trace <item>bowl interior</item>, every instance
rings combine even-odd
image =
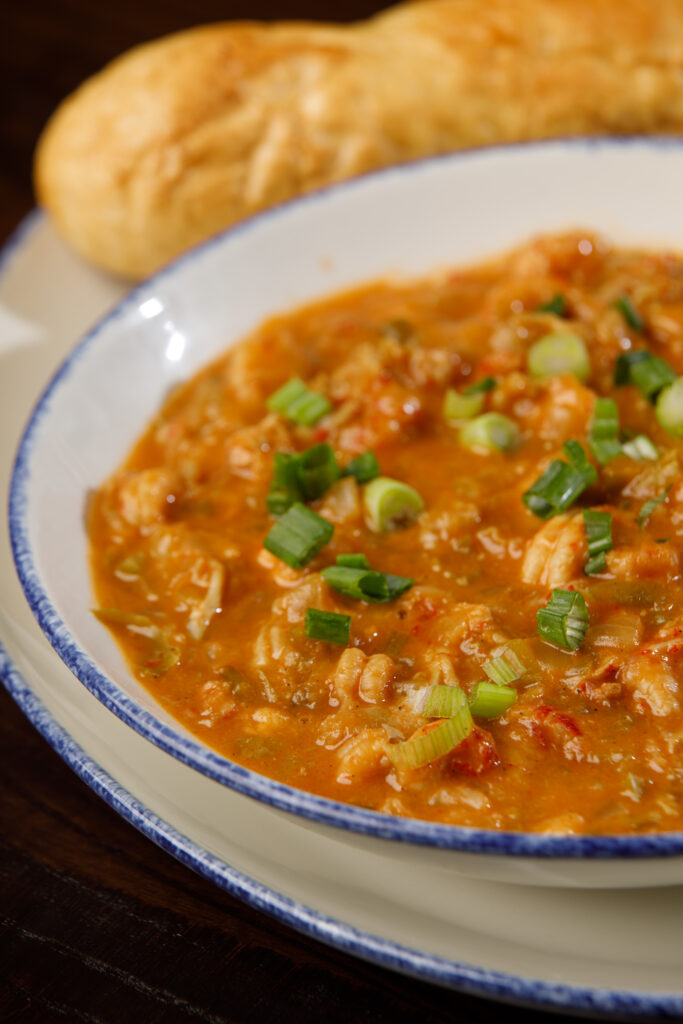
[[[93,601],[88,565],[85,514],[89,493],[116,468],[174,383],[187,378],[271,314],[373,278],[421,274],[494,255],[539,233],[583,227],[604,232],[618,243],[683,248],[683,208],[677,200],[683,173],[683,146],[672,142],[583,140],[481,150],[409,165],[338,186],[252,219],[185,256],[132,293],[83,340],[57,374],[37,406],[20,447],[12,485],[10,524],[15,559],[26,595],[48,637],[76,674],[114,711],[187,762],[196,764],[201,744],[170,718],[131,675],[108,631],[90,613]],[[224,781],[218,755],[210,754],[198,765]]]

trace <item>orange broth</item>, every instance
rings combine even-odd
[[[668,254],[622,251],[585,232],[539,239],[494,262],[412,283],[375,284],[270,320],[171,396],[124,463],[95,495],[90,512],[91,561],[97,602],[135,674],[168,711],[207,744],[243,765],[296,787],[379,811],[457,825],[563,833],[617,833],[683,828],[683,721],[679,683],[683,675],[683,596],[679,582],[683,530],[681,440],[658,424],[655,405],[635,385],[613,383],[617,357],[646,347],[683,374],[683,258]],[[335,527],[331,541],[302,568],[292,568],[262,546],[275,521],[266,508],[275,453],[296,453],[329,443],[341,467],[366,450],[375,452],[382,475],[410,484],[425,502],[420,515],[381,532],[368,521],[363,484],[345,475],[307,505]],[[408,766],[395,756],[397,747],[426,730],[425,701],[435,685],[457,685],[470,699],[491,660],[513,650],[522,664],[512,706],[494,718],[478,718],[464,741],[425,764]],[[561,513],[542,520],[521,499],[553,460],[568,460],[563,444],[578,440],[598,477]],[[496,385],[481,394],[481,413],[500,412],[516,424],[520,442],[508,452],[463,443],[462,423],[444,416],[445,396],[490,376]],[[373,569],[414,580],[409,590],[382,604],[353,599],[333,590],[319,573],[343,553],[364,553]],[[621,438],[644,433],[656,447],[656,458],[634,458],[622,453],[600,465],[590,447],[591,427],[597,396],[617,401]],[[578,649],[568,650],[539,636],[536,615],[555,589],[584,596],[589,623]],[[529,371],[529,349],[547,334],[570,331],[584,341],[591,364],[584,382],[568,371],[535,378]],[[330,402],[330,411],[309,427],[267,409],[268,397],[295,375]],[[600,572],[588,576],[583,508],[610,513],[613,545]],[[349,645],[306,637],[304,624],[308,607],[351,616]],[[625,295],[643,324],[636,329],[618,304]],[[561,313],[538,309],[560,294],[565,304]],[[661,498],[646,517],[644,505]]]

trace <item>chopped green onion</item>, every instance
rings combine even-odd
[[[375,603],[381,603],[393,600],[409,589],[414,583],[413,579],[396,576],[365,568],[355,568],[345,565],[338,564],[324,568],[320,574],[332,588],[347,597],[358,600],[363,600]]]
[[[657,399],[655,410],[656,417],[660,425],[670,434],[677,436],[683,436],[683,378],[679,377],[672,383],[661,391]]]
[[[589,557],[584,567],[586,575],[594,575],[606,570],[606,564],[605,553],[613,548],[612,531],[612,514],[599,510],[583,509],[583,515],[584,529],[586,537]]]
[[[654,402],[658,394],[665,388],[676,381],[676,375],[673,369],[663,360],[644,349],[640,349],[624,353],[616,360],[614,381],[617,386],[632,384],[638,387],[641,392],[645,397]]]
[[[488,718],[499,717],[511,708],[517,700],[517,692],[514,688],[504,685],[500,685],[487,681],[482,681],[474,687],[470,696],[470,711],[473,717]]]
[[[423,509],[424,503],[418,491],[406,484],[388,477],[376,477],[364,487],[363,500],[366,516],[372,529],[378,532],[387,531],[412,524]]]
[[[495,378],[491,376],[487,376],[472,384],[463,390],[463,394],[466,396],[489,392],[496,386],[496,382]]]
[[[467,705],[458,709],[456,715],[428,728],[428,730],[401,743],[388,745],[387,752],[397,768],[417,769],[437,760],[454,750],[469,734],[473,727],[472,715]]]
[[[505,685],[515,681],[525,674],[526,668],[517,656],[511,650],[507,650],[503,655],[489,660],[482,666],[485,673],[492,682],[498,685]]]
[[[307,426],[312,426],[331,409],[331,404],[327,398],[308,389],[304,382],[297,378],[293,378],[268,398],[266,405],[272,411],[278,412],[295,422]]]
[[[302,499],[302,495],[297,476],[298,455],[279,452],[274,455],[273,475],[266,501],[268,510],[271,515],[278,516],[283,514],[293,503]]]
[[[468,702],[465,693],[459,686],[449,685],[434,685],[430,689],[423,713],[424,717],[431,718],[452,718],[460,708],[467,706]]]
[[[449,388],[446,392],[443,405],[443,414],[445,419],[449,421],[466,420],[478,415],[482,410],[484,402],[484,396],[483,392],[465,393],[460,394],[456,390]]]
[[[578,441],[572,439],[566,442],[563,446],[563,450],[573,467],[582,477],[586,487],[595,483],[598,478],[597,471],[593,465],[589,462],[582,446]]]
[[[299,568],[306,564],[331,540],[334,530],[333,525],[325,519],[301,503],[295,502],[273,526],[262,544],[270,552],[292,567]]]
[[[523,495],[522,499],[527,508],[540,518],[547,519],[564,511],[571,506],[583,491],[597,480],[597,471],[588,461],[580,444],[575,441],[569,441],[563,446],[566,453],[571,460],[571,465],[560,460],[553,460],[545,471]]]
[[[566,310],[566,302],[564,296],[560,293],[556,293],[551,300],[538,306],[537,308],[537,312],[551,313],[559,317],[564,317]]]
[[[413,338],[415,334],[415,327],[410,321],[400,318],[399,318],[380,324],[380,330],[383,335],[399,342],[404,343]]]
[[[269,410],[282,413],[286,413],[287,410],[292,403],[308,393],[308,389],[302,380],[298,378],[292,378],[268,398],[266,404]]]
[[[661,494],[645,502],[642,507],[637,520],[639,528],[642,529],[644,525],[658,505],[665,501],[670,488],[666,488]]]
[[[334,451],[328,443],[322,443],[305,450],[297,459],[295,470],[304,499],[308,501],[314,500],[323,495],[340,476],[340,471]]]
[[[349,462],[342,472],[342,476],[353,476],[359,484],[368,482],[378,476],[380,472],[379,464],[375,455],[372,451],[366,451]]]
[[[349,568],[362,569],[370,569],[369,563],[365,555],[361,553],[357,554],[353,553],[343,554],[338,555],[336,561],[337,565]]]
[[[520,439],[520,433],[518,425],[513,421],[502,414],[495,412],[489,412],[478,416],[464,425],[459,431],[459,441],[469,447],[510,452],[518,446]]]
[[[619,414],[616,402],[608,398],[597,398],[595,404],[589,432],[589,444],[594,455],[600,463],[604,464],[621,453],[621,446],[618,439],[619,431]]]
[[[329,612],[309,607],[306,612],[305,621],[305,633],[306,637],[344,645],[349,644],[351,616],[343,614]]]
[[[532,345],[527,354],[527,367],[533,377],[540,378],[566,373],[571,373],[583,383],[589,378],[591,367],[587,347],[582,338],[571,332],[550,333]]]
[[[629,440],[622,443],[622,452],[629,457],[636,460],[656,460],[659,456],[659,451],[651,440],[646,435],[640,434]]]
[[[589,622],[589,617],[584,597],[580,592],[561,589],[554,589],[546,606],[537,611],[537,630],[540,637],[553,645],[572,651],[578,649],[583,641]]]
[[[615,301],[614,306],[622,315],[628,324],[635,330],[642,332],[645,326],[643,319],[633,305],[629,297],[624,294]]]

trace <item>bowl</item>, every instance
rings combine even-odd
[[[683,172],[683,145],[673,140],[597,139],[535,143],[471,151],[394,168],[326,189],[253,218],[197,248],[130,293],[79,342],[39,399],[20,443],[10,488],[10,535],[17,573],[30,607],[54,649],[83,684],[113,713],[151,742],[214,781],[298,818],[301,828],[321,832],[336,844],[371,851],[416,879],[411,899],[440,903],[449,872],[486,880],[550,886],[631,887],[676,884],[683,881],[683,833],[625,836],[565,836],[473,829],[389,816],[305,793],[241,767],[203,745],[165,712],[130,673],[111,635],[90,613],[93,602],[84,515],[89,494],[116,468],[172,386],[193,374],[269,316],[374,278],[423,274],[451,265],[468,265],[519,244],[535,234],[583,227],[605,233],[617,243],[683,249],[683,211],[676,199]]]

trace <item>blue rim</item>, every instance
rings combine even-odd
[[[49,598],[36,569],[26,526],[32,450],[53,394],[98,337],[105,326],[139,303],[142,295],[180,267],[227,239],[252,230],[254,226],[290,211],[291,201],[244,221],[179,258],[142,285],[135,288],[88,332],[64,361],[38,401],[20,442],[10,484],[9,515],[10,537],[16,569],[26,597],[36,619],[55,650],[80,681],[113,713],[155,745],[208,777],[267,804],[322,824],[341,828],[382,839],[474,853],[504,856],[586,859],[647,859],[679,856],[683,851],[683,832],[636,836],[555,836],[465,828],[388,816],[300,791],[243,768],[162,723],[101,672],[74,639]],[[399,177],[415,173],[426,165],[444,161],[485,160],[499,152],[525,151],[534,146],[544,149],[560,146],[595,151],[604,148],[632,146],[665,148],[681,153],[681,141],[669,139],[644,140],[637,138],[618,139],[562,140],[468,151],[429,159],[379,172],[369,177]],[[300,205],[317,203],[331,193],[363,188],[364,177],[332,186],[293,202]]]

